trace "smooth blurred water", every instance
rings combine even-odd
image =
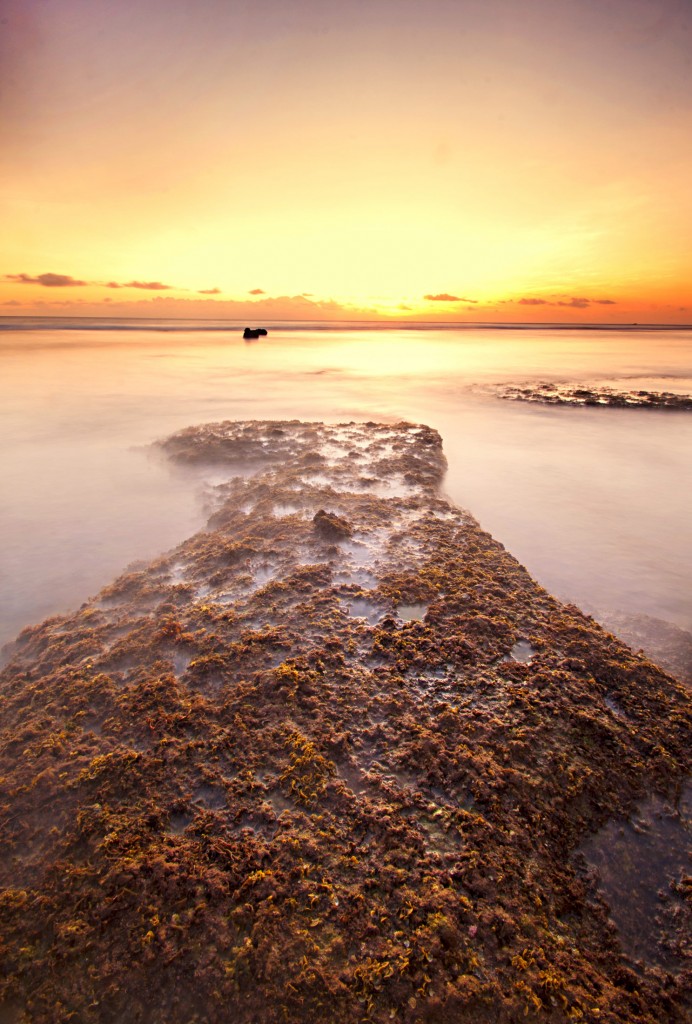
[[[451,498],[474,514],[552,592],[583,605],[650,614],[692,629],[691,414],[661,411],[546,407],[504,402],[476,387],[499,382],[663,377],[672,390],[692,390],[692,332],[531,329],[362,330],[293,328],[271,330],[268,340],[246,345],[238,332],[202,331],[193,326],[153,331],[131,324],[129,330],[93,327],[19,330],[6,320],[0,333],[0,421],[2,428],[0,526],[0,643],[29,623],[77,605],[134,560],[152,557],[183,539],[204,523],[204,473],[189,474],[168,464],[147,448],[151,442],[187,425],[223,419],[385,420],[408,419],[428,423],[441,431],[450,467],[445,486]]]

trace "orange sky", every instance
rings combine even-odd
[[[685,0],[330,0],[0,0],[0,117],[2,122],[0,313],[320,319],[386,317],[451,320],[690,323],[692,319],[692,6]]]

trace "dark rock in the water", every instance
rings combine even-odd
[[[266,336],[268,332],[263,328],[255,328],[245,327],[243,334],[243,338],[247,340],[253,340],[258,338],[262,336]]]
[[[0,675],[0,1021],[15,1024],[313,1024],[419,1024],[568,1024],[684,1024],[685,974],[628,962],[605,903],[597,901],[579,852],[610,819],[624,820],[653,793],[674,793],[690,767],[690,698],[683,686],[580,612],[554,599],[466,513],[450,505],[438,490],[446,469],[439,433],[413,424],[320,424],[289,421],[212,424],[181,432],[160,446],[175,461],[250,465],[254,474],[224,483],[208,527],[154,562],[129,571],[71,615],[57,616],[21,632]],[[651,943],[683,941],[677,911],[687,883],[657,870],[654,882],[669,894],[670,924],[652,929]],[[636,862],[657,854],[647,841]]]
[[[324,509],[320,509],[313,518],[313,523],[318,533],[327,539],[335,540],[347,538],[352,536],[352,529],[348,522],[343,518],[333,513],[328,513]]]

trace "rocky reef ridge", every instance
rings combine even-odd
[[[127,572],[73,614],[52,618],[19,634],[0,679],[1,944],[0,1021],[15,1024],[227,1024],[398,1022],[416,1024],[595,1021],[613,1024],[682,1023],[686,1018],[689,879],[671,879],[668,915],[643,918],[654,935],[641,960],[628,956],[588,863],[588,840],[654,793],[663,813],[678,817],[691,744],[688,693],[682,685],[571,606],[555,601],[468,513],[452,506],[440,491],[446,466],[439,434],[409,423],[322,425],[293,421],[213,424],[180,432],[160,447],[181,464],[215,463],[229,469],[207,528],[154,562]]]
[[[494,390],[498,397],[508,400],[552,405],[621,408],[651,409],[692,412],[692,395],[665,391],[653,391],[644,389],[616,387],[601,385],[576,385],[563,382],[543,382],[535,384],[518,384],[500,385]]]

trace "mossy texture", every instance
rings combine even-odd
[[[630,963],[577,855],[586,837],[654,791],[671,794],[689,770],[690,722],[684,686],[571,607],[554,600],[470,515],[451,506],[438,491],[446,468],[439,435],[425,426],[305,423],[218,423],[180,433],[161,446],[174,460],[254,467],[255,473],[223,484],[207,529],[147,566],[127,573],[76,612],[22,631],[1,678],[0,1020],[26,1024],[250,1024],[386,1022],[450,1024],[585,1021],[607,1024],[655,1024],[684,1021],[686,973]],[[415,604],[427,609],[421,620],[403,621],[396,609]]]

